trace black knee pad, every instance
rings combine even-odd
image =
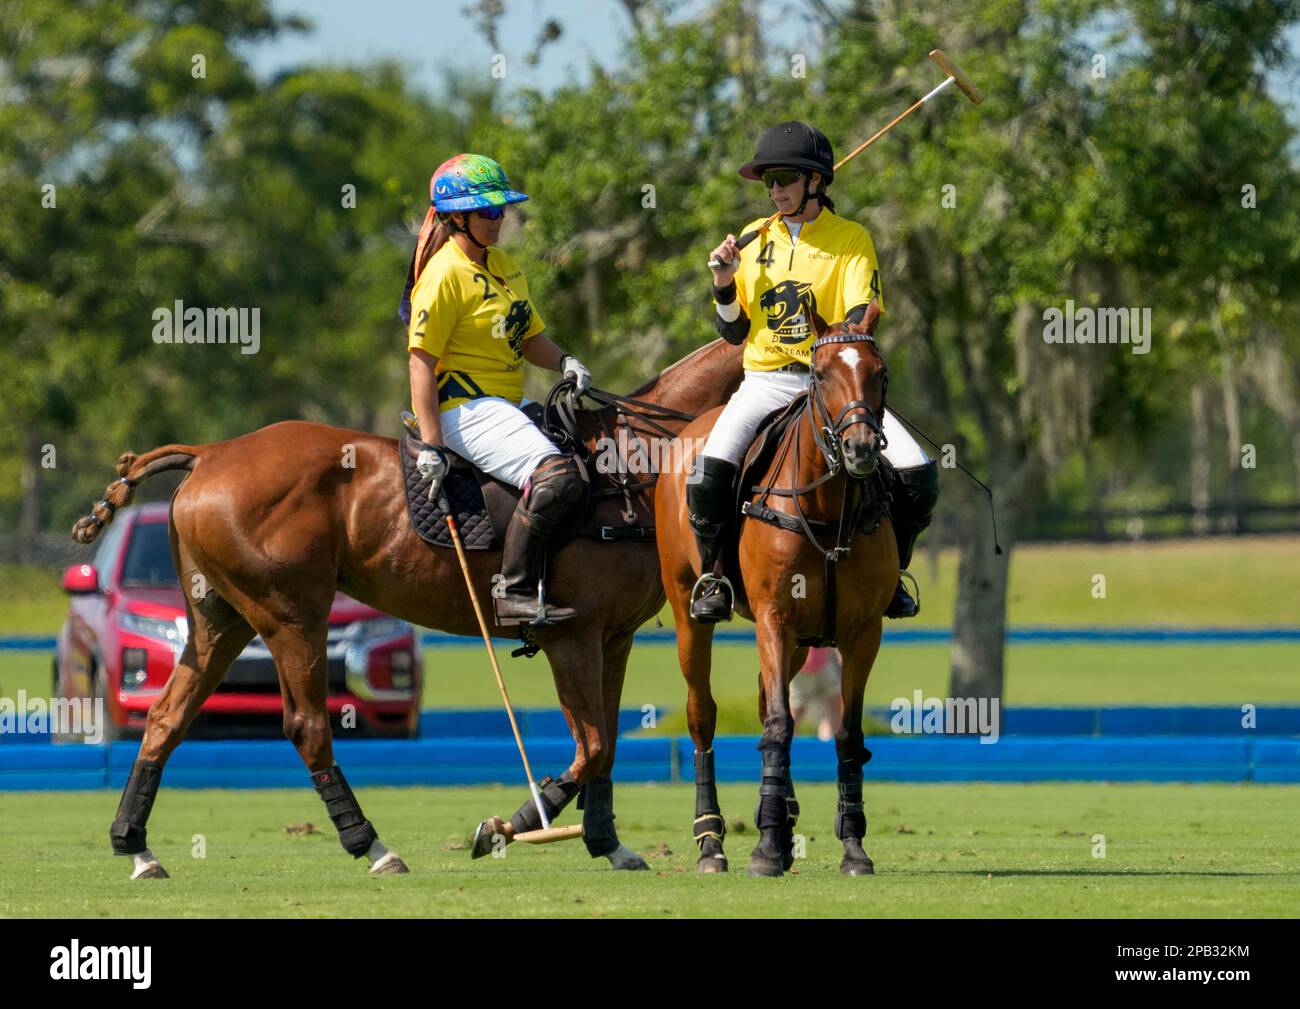
[[[519,501],[516,511],[521,522],[544,536],[549,536],[560,525],[585,511],[588,495],[588,486],[579,462],[573,456],[552,456],[540,463],[530,478],[528,494]]]
[[[136,760],[127,782],[114,820],[110,828],[110,839],[115,854],[128,856],[143,853],[147,848],[147,821],[152,809],[161,780],[162,766],[154,761]]]
[[[910,471],[903,471],[909,475],[905,479],[912,489],[913,499],[918,512],[924,517],[924,521],[927,526],[940,494],[940,483],[939,462],[932,460],[923,466]]]
[[[694,530],[704,535],[717,535],[721,528],[728,520],[735,505],[734,486],[739,466],[728,461],[707,456],[700,456],[695,461],[691,479],[686,482],[686,502],[689,522]]]
[[[928,527],[940,493],[938,461],[932,460],[921,466],[897,471],[898,493],[894,507],[901,522],[918,534]]]
[[[596,858],[612,854],[620,845],[614,827],[613,796],[613,783],[609,777],[597,777],[590,780],[583,788],[583,832],[584,843],[591,857]]]
[[[580,787],[567,771],[558,780],[548,776],[541,780],[538,785],[547,819],[553,821],[580,791]],[[538,812],[536,803],[530,797],[516,812],[509,821],[515,833],[537,830],[542,828],[541,818]]]
[[[327,813],[337,830],[342,847],[355,858],[363,857],[377,838],[377,833],[370,822],[366,820],[358,803],[339,766],[335,764],[330,769],[312,774],[312,781],[321,799],[325,802]]]

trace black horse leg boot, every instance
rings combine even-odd
[[[539,618],[543,597],[541,574],[548,541],[560,525],[585,503],[586,487],[575,460],[568,456],[548,456],[532,474],[528,488],[516,507],[503,545],[502,576],[493,594],[497,624],[503,626],[533,624],[541,626],[568,620],[577,615],[574,609],[546,603],[543,617]]]
[[[917,539],[930,523],[939,492],[938,462],[931,461],[923,466],[897,471],[900,492],[895,498],[891,512],[898,547],[900,571],[905,571],[910,563]],[[885,613],[885,617],[896,618],[915,617],[919,612],[919,603],[906,591],[901,576],[895,593]]]
[[[701,623],[716,623],[730,618],[734,599],[731,584],[717,569],[722,534],[728,524],[734,504],[733,485],[738,466],[728,461],[700,455],[687,482],[686,499],[689,521],[694,532],[701,559],[701,573],[691,593],[691,617]]]

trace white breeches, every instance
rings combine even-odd
[[[808,373],[747,371],[740,386],[727,403],[707,439],[701,454],[739,464],[753,441],[762,420],[770,413],[788,404],[800,393],[806,390],[810,379]],[[929,457],[907,430],[887,409],[882,424],[887,442],[883,455],[898,471],[927,465]]]
[[[501,397],[484,397],[466,402],[441,413],[440,418],[444,441],[447,447],[497,479],[521,489],[542,459],[560,453],[556,447],[516,405]]]

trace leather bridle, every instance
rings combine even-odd
[[[845,404],[832,419],[825,402],[820,373],[814,364],[818,348],[831,345],[867,342],[876,347],[874,337],[856,332],[818,338],[811,346],[811,371],[809,389],[810,419],[814,440],[826,461],[832,476],[843,466],[842,437],[847,428],[863,423],[875,434],[878,451],[882,451],[888,446],[882,423],[884,413],[888,379],[888,373],[882,362],[881,377],[881,403],[879,413],[865,399],[857,399]]]

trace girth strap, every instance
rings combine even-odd
[[[600,527],[600,537],[602,541],[616,541],[631,540],[644,541],[648,540],[653,541],[656,537],[656,527],[649,526],[620,527],[605,525]]]

